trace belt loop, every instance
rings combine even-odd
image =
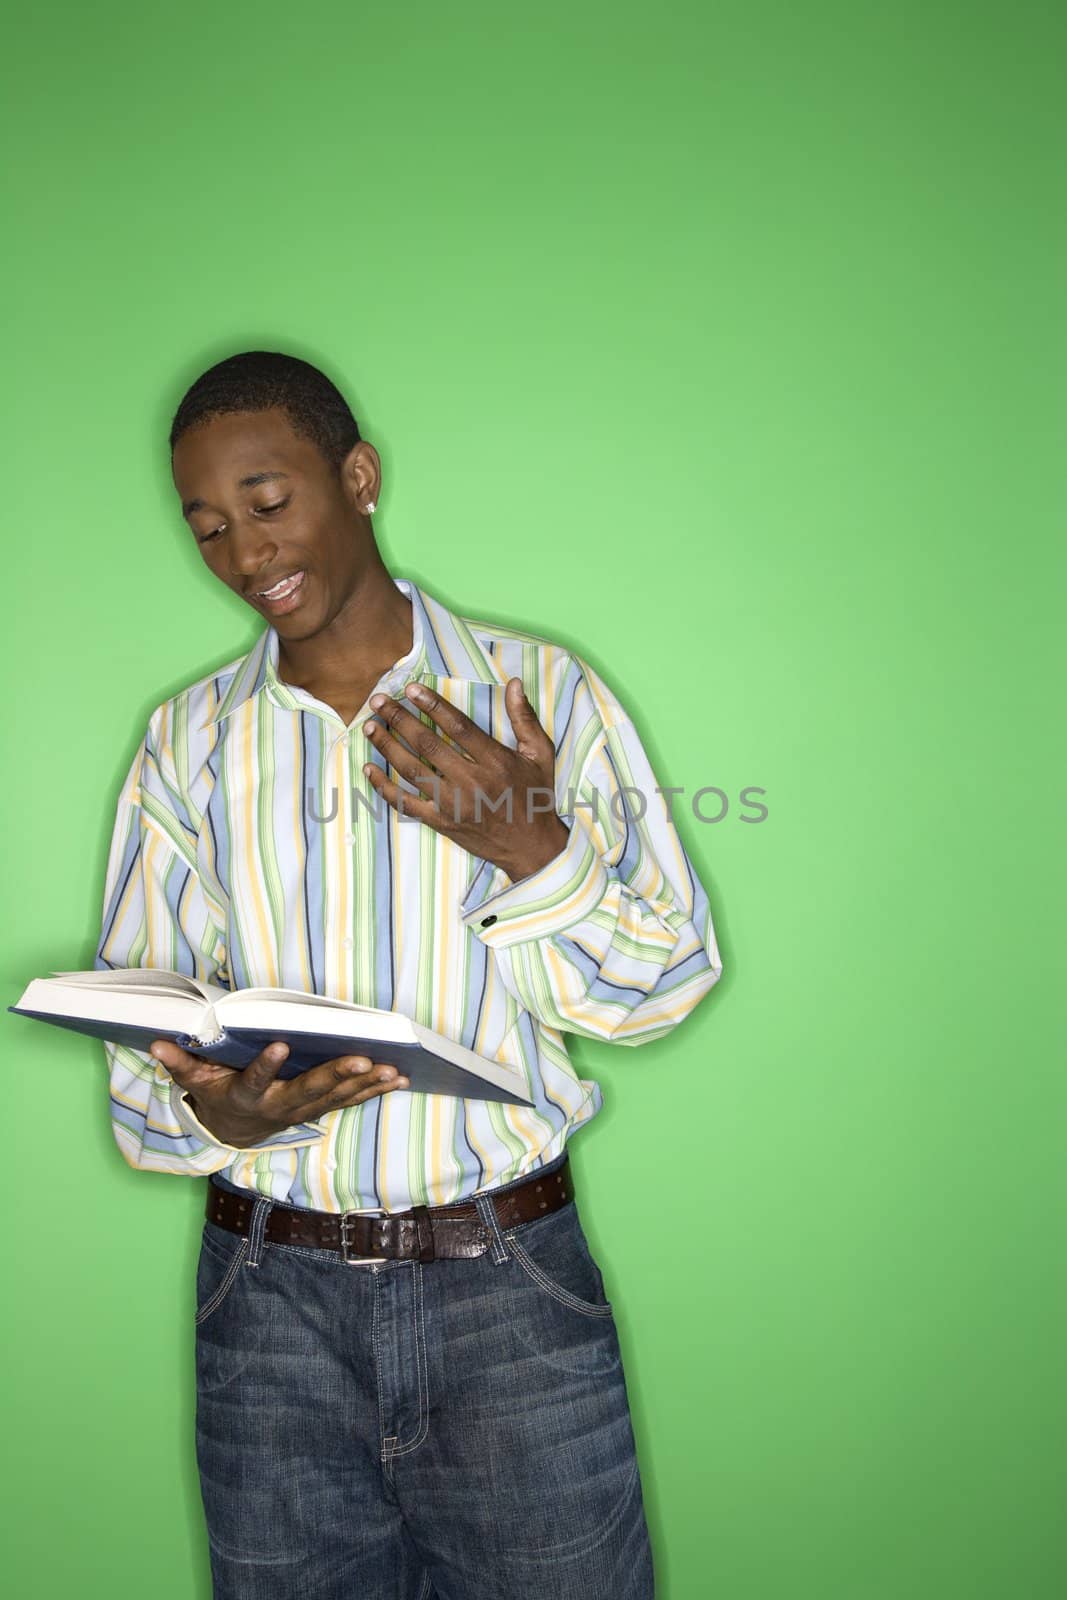
[[[473,1195],[473,1200],[482,1222],[490,1234],[494,1264],[498,1265],[509,1259],[509,1253],[499,1225],[494,1203],[489,1194],[482,1193]]]
[[[265,1233],[268,1217],[274,1202],[269,1196],[258,1196],[254,1204],[250,1229],[249,1248],[246,1264],[251,1267],[259,1267],[260,1257],[264,1244]]]

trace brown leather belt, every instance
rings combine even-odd
[[[418,1206],[406,1211],[377,1216],[353,1212],[331,1213],[273,1203],[267,1215],[264,1238],[271,1242],[339,1252],[346,1262],[360,1258],[411,1259],[426,1262],[439,1258],[474,1258],[484,1253],[492,1241],[472,1201],[447,1206]],[[568,1157],[559,1168],[544,1177],[538,1172],[503,1192],[486,1191],[502,1231],[532,1220],[574,1200],[574,1186]],[[209,1183],[206,1210],[207,1220],[231,1232],[248,1236],[257,1195],[238,1195]]]

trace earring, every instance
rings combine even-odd
[[[372,500],[367,503],[366,512],[369,514],[374,512],[376,508],[376,502]]]

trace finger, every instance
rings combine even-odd
[[[372,763],[366,763],[363,769],[373,788],[384,797],[392,808],[405,817],[413,817],[442,832],[446,819],[433,803],[421,796],[414,796],[403,790],[380,769]]]
[[[440,802],[443,777],[454,780],[467,765],[457,753],[449,758],[454,770],[451,774],[447,770],[449,763],[428,744],[431,737],[438,750],[445,750],[441,742],[434,734],[423,742],[426,748],[425,759],[419,754],[408,749],[406,745],[391,737],[379,722],[364,722],[363,731],[368,740],[382,755],[392,768],[406,778],[420,790],[431,795],[436,803]]]
[[[377,1094],[400,1083],[408,1083],[408,1078],[403,1077],[390,1061],[377,1061],[360,1071],[346,1083],[341,1083],[316,1102],[318,1109],[309,1113],[318,1117],[339,1106],[353,1106],[373,1093]]]
[[[261,1100],[276,1077],[289,1052],[288,1047],[283,1041],[275,1041],[264,1048],[240,1074],[241,1081],[234,1091],[239,1104],[250,1105]]]
[[[378,1066],[370,1073],[350,1082],[338,1085],[334,1090],[304,1108],[301,1113],[300,1120],[311,1120],[348,1105],[358,1104],[392,1090],[410,1087],[410,1080],[391,1066]]]
[[[395,770],[407,778],[419,789],[430,790],[438,801],[441,777],[458,784],[472,764],[460,751],[450,748],[436,730],[411,715],[387,696],[377,711],[377,718],[368,719],[362,725],[362,730],[369,743],[375,747]]]
[[[319,1065],[283,1084],[276,1084],[272,1092],[271,1111],[283,1114],[290,1120],[305,1120],[311,1106],[333,1102],[340,1103],[353,1091],[359,1090],[369,1082],[375,1071],[375,1064],[370,1056],[341,1056]],[[395,1073],[395,1068],[380,1064],[383,1070]]]
[[[354,1103],[361,1103],[372,1098],[381,1096],[392,1091],[404,1090],[410,1087],[410,1079],[398,1074],[389,1079],[373,1082],[364,1089],[359,1091],[354,1098]]]
[[[412,682],[406,687],[407,696],[418,708],[431,716],[433,720],[455,743],[470,760],[483,761],[490,751],[507,749],[457,707],[423,684]]]
[[[371,697],[380,703],[372,708],[385,726],[443,772],[457,773],[467,766],[478,752],[485,753],[497,747],[496,742],[463,713],[439,696],[428,690],[422,695],[416,692],[425,687],[413,683],[408,698],[459,745],[461,736],[467,740],[471,751],[469,757],[462,747],[446,743],[437,730],[420,715],[413,715],[398,701],[389,696]]]
[[[366,1075],[372,1071],[374,1063],[370,1056],[349,1055],[335,1058],[314,1067],[283,1084],[277,1084],[277,1093],[282,1097],[281,1103],[287,1111],[303,1111],[308,1104],[317,1102],[340,1087],[346,1086],[355,1079],[359,1082],[366,1081]]]
[[[407,688],[407,697],[423,712],[430,716],[436,725],[442,729],[470,762],[483,763],[491,755],[507,749],[458,708],[425,685],[412,682]]]

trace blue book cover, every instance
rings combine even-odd
[[[190,1053],[225,1066],[242,1070],[271,1042],[285,1041],[290,1051],[277,1076],[290,1079],[318,1064],[346,1055],[367,1055],[373,1062],[393,1065],[411,1081],[408,1093],[440,1094],[531,1107],[523,1069],[508,1062],[492,1061],[398,1013],[284,989],[226,990],[177,973],[144,968],[60,973],[32,981],[10,1012],[146,1053],[154,1039],[169,1039]]]

